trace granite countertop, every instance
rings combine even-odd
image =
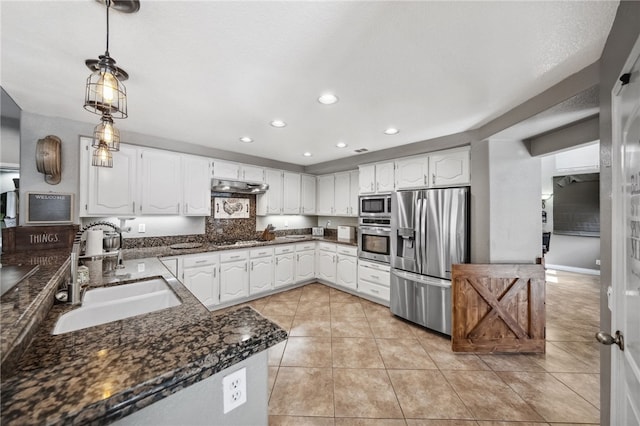
[[[59,424],[76,423],[103,424],[116,420],[235,364],[286,339],[286,332],[248,307],[210,312],[178,281],[171,275],[154,254],[125,249],[125,269],[104,275],[109,259],[88,262],[92,286],[121,284],[143,278],[162,276],[181,301],[179,306],[56,336],[51,334],[58,317],[75,307],[55,304],[44,314],[40,326],[35,329],[34,339],[9,372],[3,363],[1,390],[1,420],[3,424]],[[19,334],[20,324],[37,322],[36,304],[46,305],[52,299],[56,288],[50,288],[55,276],[64,273],[68,260],[60,252],[50,255],[54,260],[2,297],[3,359],[5,346],[10,349],[13,335]],[[2,256],[2,264],[19,264],[33,254]],[[159,253],[173,254],[169,248],[159,248]]]
[[[325,237],[313,237],[310,235],[299,235],[301,236],[278,237],[270,241],[264,241],[252,240],[251,244],[242,243],[238,244],[202,243],[197,243],[201,245],[194,248],[180,249],[170,248],[173,246],[167,245],[152,247],[127,249],[123,250],[123,257],[129,259],[151,257],[166,257],[190,254],[196,254],[217,251],[234,250],[249,249],[257,247],[271,246],[285,244],[292,244],[313,241],[322,241],[350,246],[357,246],[357,240],[339,240],[335,238]]]

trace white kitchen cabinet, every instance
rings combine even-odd
[[[392,192],[394,189],[394,162],[384,162],[373,164],[363,165],[359,166],[359,193],[364,194],[383,193]]]
[[[294,256],[295,246],[293,245],[276,246],[274,250],[275,254],[274,259],[275,263],[274,270],[274,287],[278,288],[288,285],[293,284],[295,279],[295,267]]]
[[[223,303],[249,296],[249,290],[248,251],[232,251],[220,253],[220,303]]]
[[[349,216],[357,217],[359,214],[359,170],[355,170],[350,172],[350,195]]]
[[[282,189],[283,193],[282,198],[282,213],[284,214],[293,215],[301,213],[300,204],[300,192],[301,178],[299,173],[283,172],[282,177]]]
[[[241,172],[241,180],[245,182],[258,183],[263,183],[265,179],[265,169],[261,167],[252,166],[248,165],[241,165],[240,174]]]
[[[220,291],[218,272],[218,254],[205,253],[200,255],[184,256],[182,259],[181,281],[194,295],[200,302],[206,306],[213,306],[218,304]]]
[[[334,215],[334,174],[317,176],[317,194],[316,211],[318,215]]]
[[[429,157],[429,168],[431,176],[431,180],[430,185],[434,187],[443,186],[466,185],[470,184],[470,151],[468,147],[463,149],[454,150],[431,154]]]
[[[335,244],[323,242],[319,242],[316,254],[316,277],[320,280],[333,284],[336,282],[336,261],[337,261]]]
[[[273,288],[273,278],[274,274],[273,265],[273,249],[264,247],[250,250],[249,283],[249,294],[252,295],[268,291]]]
[[[390,266],[388,265],[362,260],[358,260],[358,292],[382,301],[388,304],[390,300]]]
[[[354,290],[356,290],[357,286],[357,247],[346,247],[338,245],[336,250],[337,254],[336,267],[336,284],[340,286]]]
[[[121,144],[120,151],[113,153],[114,160],[112,168],[98,167],[91,166],[91,156],[93,152],[90,138],[81,138],[80,175],[80,216],[133,216],[136,212],[137,190],[137,148]]]
[[[334,215],[339,216],[350,216],[351,203],[350,190],[351,186],[350,181],[350,172],[343,172],[341,173],[335,173],[334,178]]]
[[[282,214],[283,191],[282,170],[265,169],[265,182],[270,186],[266,193],[257,195],[257,215]]]
[[[339,216],[358,216],[358,207],[359,175],[358,171],[337,173],[333,176],[335,180],[334,185],[334,215]]]
[[[301,186],[300,197],[301,205],[300,214],[307,215],[316,214],[316,177],[311,175],[301,175]]]
[[[180,209],[182,190],[181,160],[180,155],[173,152],[150,149],[140,149],[140,180],[141,184],[140,189],[140,194],[139,213],[144,215],[153,214],[169,214],[176,215],[180,213]]]
[[[211,191],[210,186],[211,182],[210,175],[210,162],[207,158],[195,156],[184,155],[182,158],[182,214],[188,216],[209,216],[211,213]]]
[[[212,163],[212,177],[220,179],[239,180],[241,175],[240,174],[240,164],[216,159]]]
[[[422,156],[418,156],[399,159],[395,161],[395,186],[396,190],[420,188],[429,187],[429,157],[425,155]]]
[[[315,243],[311,242],[312,243],[301,243],[296,246],[295,283],[310,281],[315,278],[315,257],[316,259]]]

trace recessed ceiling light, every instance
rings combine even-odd
[[[399,130],[395,128],[389,127],[391,128],[388,128],[383,132],[387,135],[394,135],[399,133]]]
[[[304,154],[303,152],[303,156],[307,157],[311,157],[312,155],[313,154],[309,152],[305,152]]]
[[[284,121],[280,120],[274,120],[270,123],[272,127],[280,128],[284,127],[287,125]]]
[[[336,147],[340,148],[344,148],[348,146],[346,143],[342,142],[338,142],[336,145]]]
[[[336,95],[332,94],[323,94],[318,98],[318,102],[325,105],[330,105],[335,103],[338,101],[338,97]]]
[[[242,142],[246,143],[250,143],[253,142],[253,139],[249,137],[248,137],[244,136],[246,137],[241,137],[239,140]]]

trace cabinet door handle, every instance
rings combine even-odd
[[[194,262],[194,263],[199,264],[207,262],[206,258],[205,260],[199,260]]]
[[[230,259],[233,259],[241,257],[238,255],[233,255],[235,256],[230,256]]]
[[[379,280],[379,277],[374,275],[371,275],[371,278],[378,280]]]
[[[300,255],[298,253],[297,257],[297,261],[298,263],[300,259]]]
[[[379,293],[379,291],[375,289],[370,289],[371,292],[377,294]]]
[[[432,175],[432,184],[434,184],[435,186],[436,181],[436,177],[434,172]]]
[[[276,257],[275,260],[275,264],[278,265],[279,258]]]
[[[216,278],[216,274],[217,268],[214,268],[213,270],[213,274],[214,278]]]
[[[424,175],[424,180],[423,182],[426,186],[427,184],[427,175]]]
[[[334,254],[333,259],[333,263],[336,263],[336,257]]]
[[[252,261],[251,263],[251,268],[252,272],[254,268],[254,264]]]
[[[245,272],[249,271],[248,270],[248,266],[246,262],[245,261],[244,267],[245,265]]]
[[[176,212],[179,213],[180,211],[180,203],[177,203],[177,208]]]
[[[187,202],[185,205],[185,213],[188,214],[188,206],[189,206]]]
[[[376,191],[379,191],[379,182],[376,182]]]
[[[374,183],[372,182],[371,181],[370,186],[371,191],[375,190],[374,189]]]
[[[132,205],[133,203],[133,211],[135,214],[135,201],[133,201]]]

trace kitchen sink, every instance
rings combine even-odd
[[[53,331],[54,335],[62,334],[152,312],[180,305],[180,301],[163,279],[158,278],[134,283],[105,288],[92,289],[86,292],[82,306],[63,315],[58,320]]]

